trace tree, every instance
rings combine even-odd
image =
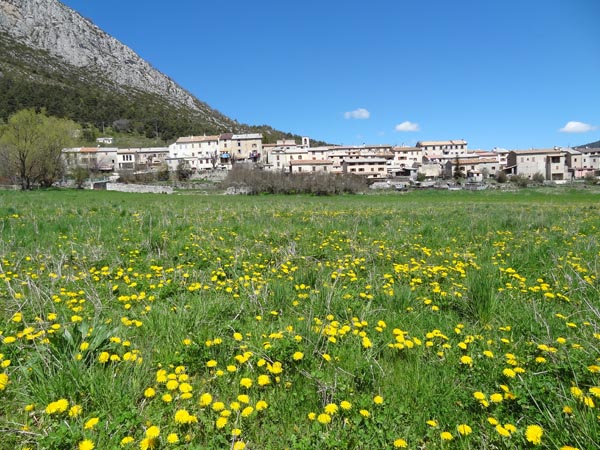
[[[73,177],[75,184],[78,189],[82,189],[84,184],[85,180],[89,178],[90,173],[89,169],[86,168],[81,166],[76,166],[71,172],[71,176]]]
[[[457,154],[456,156],[454,166],[454,172],[453,176],[456,181],[465,177],[465,175],[460,164],[459,156]]]
[[[52,185],[64,172],[62,157],[62,149],[70,144],[77,128],[73,121],[47,116],[44,110],[38,113],[33,109],[26,109],[13,114],[2,128],[0,135],[0,151],[2,155],[2,160],[6,162],[2,168],[8,177],[17,179],[23,190],[31,189],[36,182],[45,187]]]
[[[175,174],[178,181],[184,181],[189,179],[192,173],[188,162],[184,160],[180,160],[177,166]]]

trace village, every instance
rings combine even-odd
[[[350,146],[337,145],[312,147],[309,138],[303,137],[299,143],[294,140],[280,140],[273,144],[263,144],[262,134],[240,134],[226,133],[221,135],[180,137],[168,147],[126,148],[112,147],[113,138],[97,138],[98,147],[66,148],[62,153],[68,172],[80,167],[95,173],[107,175],[128,172],[142,173],[163,170],[174,172],[184,167],[192,174],[231,170],[237,164],[252,165],[263,170],[294,174],[306,173],[353,174],[365,177],[371,182],[397,180],[428,182],[440,179],[460,178],[469,183],[481,183],[501,176],[552,182],[559,184],[597,176],[600,172],[600,148],[583,148],[557,147],[546,149],[510,150],[495,148],[490,151],[469,149],[466,140],[419,141],[413,146],[372,145]]]

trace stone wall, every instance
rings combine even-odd
[[[106,183],[106,190],[111,191],[127,192],[140,193],[161,193],[172,194],[174,191],[171,186],[149,185],[132,184],[116,183]]]

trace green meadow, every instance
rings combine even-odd
[[[0,449],[257,449],[600,449],[600,192],[556,189],[509,192],[420,192],[326,197],[296,196],[150,195],[86,191],[0,192]]]

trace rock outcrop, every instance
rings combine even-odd
[[[155,69],[132,50],[108,34],[73,10],[57,0],[0,0],[0,32],[6,33],[16,40],[30,47],[43,50],[73,66],[98,74],[120,86],[162,96],[172,104],[186,107],[204,115],[211,115],[215,112],[167,76]]]

